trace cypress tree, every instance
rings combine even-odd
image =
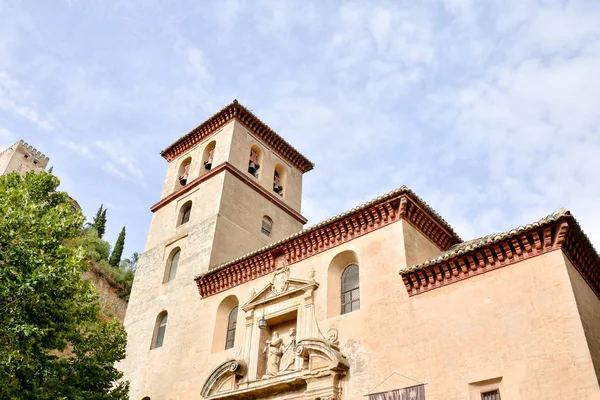
[[[102,238],[105,232],[106,226],[106,209],[104,208],[102,203],[101,205],[97,212],[95,217],[94,217],[92,225],[96,230],[99,238]]]
[[[104,209],[102,212],[100,219],[96,228],[98,232],[99,236],[99,238],[102,238],[105,232],[106,228],[106,215],[107,209]]]
[[[114,267],[118,267],[120,263],[122,254],[124,249],[125,237],[125,227],[123,227],[119,235],[112,253],[109,260],[109,264]]]

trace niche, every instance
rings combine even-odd
[[[257,369],[257,379],[267,379],[277,376],[293,372],[296,370],[296,356],[294,350],[296,346],[297,322],[297,309],[293,311],[267,319],[267,327],[260,330],[260,342]]]

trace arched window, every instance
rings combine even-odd
[[[285,169],[279,164],[275,166],[273,181],[273,191],[277,193],[281,196],[283,196],[284,189],[285,183]]]
[[[273,222],[271,218],[267,216],[263,216],[262,223],[261,232],[264,234],[269,237],[271,237],[272,230],[273,226]]]
[[[179,183],[181,186],[185,186],[188,180],[191,166],[191,161],[192,161],[191,157],[188,157],[181,163],[178,174],[178,179]]]
[[[151,400],[150,397],[146,396],[141,400]]]
[[[172,251],[171,256],[168,258],[167,265],[164,282],[168,282],[174,279],[176,275],[178,263],[180,256],[181,251],[180,248],[176,248],[176,249]]]
[[[192,205],[192,201],[187,201],[189,202],[184,203],[180,210],[179,220],[179,224],[177,225],[182,225],[188,222],[189,222],[191,214]]]
[[[348,265],[341,276],[341,314],[344,314],[361,309],[360,308],[359,278],[359,268],[357,264]]]
[[[163,312],[159,314],[157,318],[154,332],[152,345],[151,348],[157,348],[163,345],[165,335],[168,316],[167,312],[163,310]]]
[[[214,154],[216,145],[216,141],[213,141],[207,145],[204,151],[203,158],[203,162],[204,168],[209,171],[212,167]]]
[[[230,295],[224,298],[219,305],[216,311],[215,322],[213,333],[212,353],[219,352],[231,348],[235,345],[235,335],[239,302],[236,296]]]
[[[250,153],[248,167],[248,172],[252,174],[254,177],[258,178],[259,176],[258,169],[259,171],[260,165],[261,152],[257,145],[253,145],[251,148]]]
[[[227,329],[226,336],[226,340],[225,349],[232,348],[234,345],[237,320],[238,308],[236,305],[229,313]]]

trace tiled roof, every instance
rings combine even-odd
[[[422,263],[408,267],[402,270],[401,273],[407,273],[415,271],[433,264],[439,263],[458,256],[462,254],[477,250],[513,237],[519,237],[525,232],[533,230],[550,223],[555,222],[564,217],[570,217],[576,222],[569,211],[562,208],[553,213],[535,222],[507,231],[488,235],[478,238],[456,244],[449,249],[438,256]]]
[[[227,123],[233,119],[237,120],[266,143],[271,149],[295,166],[304,173],[313,169],[314,164],[257,117],[248,109],[242,105],[236,100],[223,108],[204,122],[163,150],[161,154],[167,161],[171,161],[179,155],[191,148],[208,136],[215,132]]]
[[[235,264],[239,263],[252,257],[278,247],[326,226],[336,223],[351,215],[355,214],[387,200],[403,194],[410,196],[417,204],[428,212],[435,220],[440,225],[452,236],[454,242],[461,242],[460,238],[448,223],[432,208],[409,188],[405,186],[401,186],[400,188],[373,199],[349,210],[289,236],[285,238],[237,258],[215,267],[197,276],[196,279],[206,275],[211,274]]]

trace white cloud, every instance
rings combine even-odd
[[[93,143],[95,147],[102,151],[109,159],[104,163],[103,168],[106,171],[122,179],[131,180],[137,182],[141,185],[144,185],[144,175],[137,161],[131,151],[126,150],[133,147],[123,141],[115,140],[110,141],[106,140],[102,141],[96,141]]]
[[[0,110],[7,111],[24,118],[28,120],[44,130],[49,131],[54,129],[53,125],[48,119],[42,118],[36,108],[36,103],[29,99],[32,97],[30,90],[24,87],[6,71],[0,71]]]

